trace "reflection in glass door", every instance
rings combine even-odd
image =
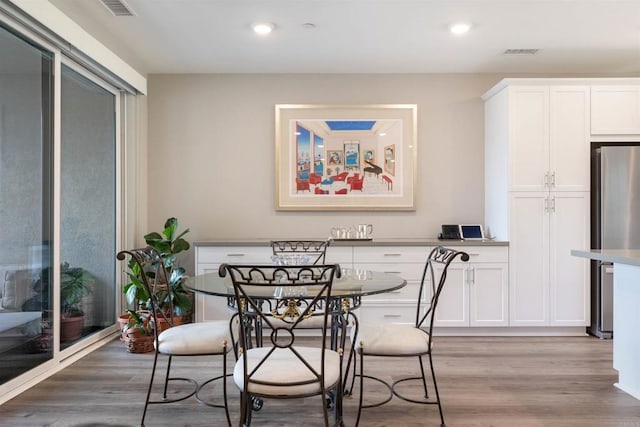
[[[51,170],[52,136],[52,107],[53,55],[0,26],[0,85],[0,225],[0,328],[0,384],[12,379],[53,357],[50,311],[52,307],[52,285],[47,276],[51,253],[52,237],[52,174]]]
[[[117,94],[111,91],[63,63],[62,68],[61,101],[61,118],[60,259],[61,263],[60,280],[61,320],[60,341],[63,348],[90,334],[111,326],[115,323],[116,243],[116,117]]]

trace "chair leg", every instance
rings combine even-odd
[[[356,427],[359,425],[363,403],[363,398],[364,388],[363,384],[364,376],[363,367],[364,369],[364,357],[362,352],[360,352],[360,358],[359,356],[360,362],[360,389],[357,416],[355,426]],[[355,366],[355,357],[354,360],[354,376],[356,367]]]
[[[223,384],[223,389],[224,409],[226,417],[228,422],[228,426],[231,427],[231,421],[228,407],[227,384],[226,378],[227,372],[227,350],[226,345],[222,354],[223,362],[223,376],[222,380]]]
[[[424,391],[424,395],[425,399],[428,399],[429,397],[428,393],[427,382],[424,370],[423,361],[422,357],[418,355],[420,367]]]
[[[142,426],[146,425],[144,423],[148,406],[149,404],[151,392],[153,385],[155,373],[157,365],[158,356],[158,352],[156,350],[154,357],[154,361],[153,363],[151,376],[148,389],[144,407],[141,422],[141,426]]]
[[[172,360],[172,356],[168,356],[168,360],[165,378],[163,394],[163,399],[167,399],[168,382],[169,380],[171,364]]]
[[[438,406],[440,416],[441,420],[441,427],[445,427],[445,423],[438,390],[435,373],[433,365],[432,356],[430,352],[428,355],[432,377],[434,385],[435,395],[436,393],[436,399]]]

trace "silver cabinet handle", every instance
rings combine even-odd
[[[395,274],[399,275],[401,273],[398,271],[384,271],[385,274]]]
[[[242,257],[246,255],[242,253],[230,253],[232,254],[227,254],[228,257]]]
[[[383,317],[388,318],[400,318],[401,316],[402,315],[392,314],[384,314]]]
[[[399,253],[385,253],[384,255],[385,257],[389,256],[393,256],[393,257],[397,256],[401,256],[401,254]]]

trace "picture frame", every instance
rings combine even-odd
[[[342,105],[293,104],[277,104],[275,110],[275,208],[282,211],[327,210],[415,210],[414,196],[416,183],[417,121],[417,105],[411,104]]]

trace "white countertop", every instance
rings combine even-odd
[[[447,246],[507,246],[510,244],[504,241],[484,240],[441,240],[434,238],[374,238],[370,240],[360,240],[356,239],[346,240],[332,240],[331,245],[334,246],[429,246],[436,246],[440,245]],[[256,239],[246,238],[248,239],[214,239],[198,241],[194,242],[194,246],[198,246],[202,247],[209,246],[269,246],[271,239],[254,238]],[[296,239],[281,238],[273,240],[300,240]],[[322,240],[325,238],[313,238],[312,240]]]
[[[631,265],[636,266],[640,266],[640,249],[603,249],[601,250],[595,249],[589,250],[572,250],[571,253],[574,256],[607,262]]]

